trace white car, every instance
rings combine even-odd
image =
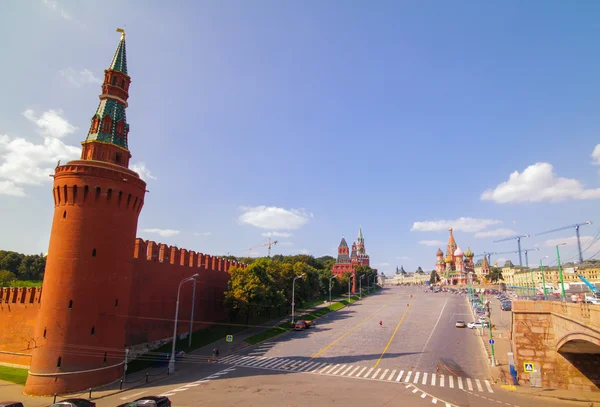
[[[596,305],[600,305],[600,299],[593,296],[586,295],[585,298],[585,302],[588,303],[594,304]]]
[[[488,323],[484,321],[475,321],[467,324],[467,327],[471,329],[477,328],[481,329],[488,326]]]

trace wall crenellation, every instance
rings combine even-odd
[[[54,202],[55,206],[64,206],[81,205],[89,203],[97,205],[103,204],[113,206],[120,209],[131,210],[139,214],[143,206],[143,199],[132,195],[121,190],[116,190],[109,188],[102,189],[100,186],[80,185],[72,185],[65,183],[64,185],[56,186],[53,191]]]
[[[0,304],[38,304],[40,303],[42,289],[35,287],[18,287],[0,287]]]
[[[216,271],[228,272],[231,267],[239,267],[246,268],[247,264],[193,251],[194,250],[181,249],[175,246],[170,246],[163,243],[159,243],[149,240],[145,240],[141,238],[136,238],[135,242],[133,259],[178,265],[185,267]]]

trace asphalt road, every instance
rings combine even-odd
[[[152,387],[133,390],[96,401],[99,407],[113,406],[146,395],[168,395],[174,406],[311,406],[329,406],[340,403],[345,406],[437,405],[474,406],[558,406],[567,404],[547,400],[535,399],[505,391],[489,381],[488,362],[481,341],[474,330],[455,328],[457,319],[471,320],[466,299],[458,295],[425,293],[423,289],[393,287],[385,290],[317,321],[316,326],[306,331],[290,332],[212,364],[200,363],[181,364],[177,373]]]

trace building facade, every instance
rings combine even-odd
[[[506,267],[502,269],[503,281],[510,287],[516,287],[529,288],[534,287],[539,290],[543,288],[543,281],[548,289],[551,287],[558,291],[560,284],[560,273],[557,267],[551,268],[535,269],[531,269],[520,267]],[[566,284],[574,284],[580,285],[584,282],[573,272],[575,271],[580,274],[589,281],[593,283],[600,283],[600,268],[593,267],[589,268],[565,267],[563,270],[563,282]]]
[[[355,293],[358,286],[356,268],[358,266],[370,266],[370,257],[366,252],[364,240],[361,227],[359,227],[359,231],[357,241],[353,242],[351,252],[344,237],[343,236],[338,249],[338,254],[336,262],[332,269],[332,273],[337,276],[340,276],[346,273],[352,273],[352,292]]]
[[[186,284],[181,291],[180,315],[184,320],[194,312],[194,330],[225,318],[223,299],[229,277],[228,270],[230,266],[246,267],[240,263],[136,238],[138,218],[145,201],[146,183],[129,167],[129,126],[126,117],[131,80],[127,70],[125,34],[121,29],[122,35],[109,68],[105,70],[98,108],[92,117],[88,135],[82,143],[81,158],[56,167],[53,186],[54,214],[42,291],[27,296],[11,289],[3,289],[0,294],[3,302],[21,304],[29,313],[36,312],[35,320],[13,335],[32,338],[27,347],[30,357],[29,373],[24,392],[33,395],[63,394],[88,389],[115,381],[123,375],[126,350],[136,349],[136,345],[168,341],[172,336],[178,283],[196,273],[196,300],[192,311],[191,293],[193,284]],[[1,307],[13,321],[18,321],[19,306]],[[179,324],[177,334],[188,333],[187,324]]]

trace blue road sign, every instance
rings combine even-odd
[[[490,339],[489,342],[491,345],[494,345],[495,342],[494,339]]]

